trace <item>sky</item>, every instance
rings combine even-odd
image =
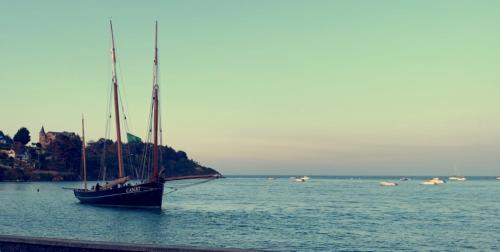
[[[154,21],[159,21],[160,78],[163,138],[168,145],[187,152],[190,157],[225,174],[392,175],[449,175],[457,171],[462,175],[500,175],[500,1],[459,1],[455,0],[423,1],[247,0],[111,1],[0,1],[0,129],[12,136],[20,126],[27,126],[36,142],[42,124],[47,131],[80,131],[80,115],[85,114],[87,139],[95,140],[104,136],[108,92],[111,78],[109,19],[113,19],[118,59],[118,76],[130,131],[142,138],[146,135],[152,80]]]

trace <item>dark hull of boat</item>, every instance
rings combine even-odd
[[[143,184],[127,186],[121,186],[123,187],[96,191],[92,191],[79,189],[75,189],[74,192],[75,196],[81,203],[106,206],[133,207],[161,208],[164,184],[160,182],[152,182]]]

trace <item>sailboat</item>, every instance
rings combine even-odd
[[[393,182],[389,181],[383,181],[378,184],[381,186],[398,186],[398,183]]]
[[[451,176],[447,179],[450,181],[466,181],[466,177],[462,176]]]
[[[155,50],[153,92],[152,96],[153,102],[153,116],[154,120],[153,135],[153,175],[144,183],[134,185],[126,184],[130,179],[128,176],[124,176],[124,169],[120,125],[120,117],[118,97],[118,82],[116,70],[116,53],[112,22],[110,21],[110,26],[112,45],[111,56],[112,54],[112,75],[113,95],[115,119],[116,131],[116,139],[118,166],[118,178],[104,185],[97,184],[91,189],[87,189],[86,176],[86,166],[84,160],[84,189],[74,189],[74,195],[81,203],[88,204],[112,206],[137,207],[142,207],[161,208],[164,188],[165,179],[161,178],[158,172],[159,168],[158,135],[158,120],[159,118],[158,111],[159,88],[157,79],[158,71],[157,36],[157,23],[155,33]],[[82,158],[85,160],[84,124],[82,119],[82,133],[83,138],[82,151]]]
[[[466,177],[457,175],[453,175],[453,176],[448,177],[448,180],[451,181],[466,181]],[[458,174],[457,169],[458,168],[454,167],[454,173],[457,174]]]

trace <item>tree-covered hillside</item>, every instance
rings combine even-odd
[[[78,136],[73,134],[58,134],[54,140],[47,146],[43,147],[39,144],[33,145],[37,147],[24,146],[21,142],[15,142],[10,146],[17,152],[21,150],[29,154],[29,160],[19,160],[8,157],[3,152],[0,156],[0,180],[19,180],[23,181],[30,180],[79,180],[81,175],[82,151],[81,146],[82,142]],[[117,176],[118,164],[116,152],[116,143],[108,139],[100,139],[99,141],[89,143],[86,148],[87,166],[87,176],[88,180],[111,179]],[[160,146],[159,150],[160,158],[160,175],[165,178],[181,176],[204,175],[213,175],[220,174],[215,170],[201,165],[188,157],[184,151],[177,151],[167,146]],[[125,175],[135,178],[145,178],[150,174],[151,144],[137,142],[133,143],[123,144],[123,154]],[[17,139],[29,139],[29,133],[18,135]],[[144,149],[148,150],[145,155]]]

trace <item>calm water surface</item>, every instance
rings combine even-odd
[[[43,182],[31,183],[0,183],[0,234],[9,234],[107,241],[217,247],[230,247],[281,251],[396,250],[423,251],[435,250],[444,251],[471,250],[500,250],[500,182],[492,178],[470,178],[465,182],[452,182],[439,186],[420,186],[420,177],[407,182],[400,182],[400,186],[391,188],[377,186],[383,178],[364,177],[359,179],[314,177],[307,183],[291,182],[287,177],[268,181],[266,177],[231,177],[187,188],[165,195],[162,211],[95,207],[79,204],[70,190],[63,190],[62,187],[77,187],[79,183],[62,182],[56,183]]]

